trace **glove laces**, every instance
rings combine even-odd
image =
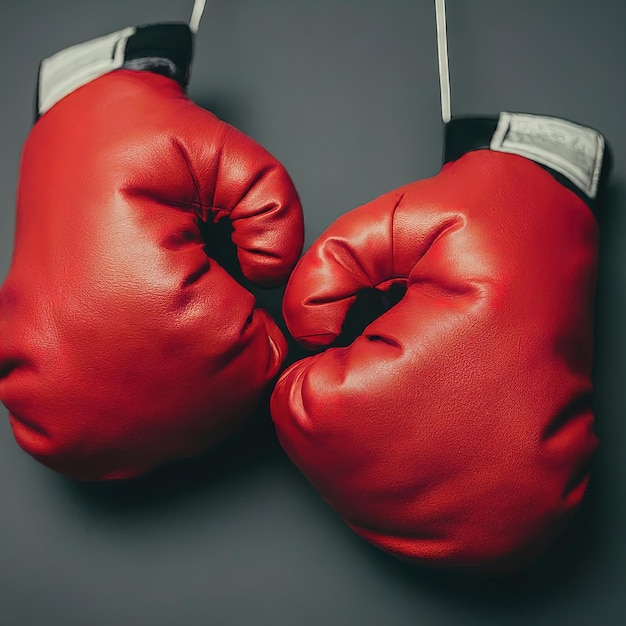
[[[195,0],[191,16],[189,22],[189,27],[192,33],[196,34],[205,8],[206,0]]]
[[[437,36],[438,63],[441,101],[442,121],[447,124],[451,118],[451,103],[450,90],[449,69],[447,43],[447,36],[445,6],[445,0],[435,0],[435,5]]]

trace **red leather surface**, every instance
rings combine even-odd
[[[303,224],[300,203],[288,174],[276,160],[251,139],[192,103],[175,81],[154,73],[119,70],[93,81],[60,101],[34,125],[23,150],[18,193],[16,237],[12,266],[0,293],[0,397],[7,407],[18,444],[41,462],[76,479],[120,478],[140,474],[164,462],[198,453],[237,428],[255,409],[268,382],[276,375],[286,352],[286,340],[267,313],[255,308],[255,299],[204,252],[198,221],[230,218],[243,274],[258,284],[273,285],[285,280],[302,250]]]
[[[592,314],[597,258],[597,223],[584,203],[537,165],[521,157],[482,150],[466,154],[432,178],[407,185],[339,218],[300,260],[289,281],[283,305],[288,328],[299,341],[311,347],[327,346],[337,336],[356,291],[366,286],[383,289],[400,280],[408,286],[404,299],[369,325],[350,346],[329,349],[294,364],[282,375],[272,396],[271,409],[280,440],[292,460],[357,533],[383,550],[428,564],[455,567],[515,568],[539,554],[581,501],[588,479],[588,464],[598,443],[593,433],[592,390]]]

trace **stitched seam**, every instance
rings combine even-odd
[[[402,192],[391,212],[391,221],[390,225],[391,233],[390,232],[391,240],[391,247],[392,269],[392,279],[397,278],[395,268],[395,244],[394,231],[395,233],[394,225],[396,212],[400,204],[405,196],[406,192]]]
[[[341,243],[340,247],[344,248],[349,250],[350,256],[364,276],[366,277],[371,287],[375,286],[374,285],[373,281],[369,275],[366,271],[357,255],[352,252],[345,244]],[[345,270],[350,271],[342,263],[341,265]]]
[[[269,164],[260,169],[247,186],[240,198],[237,201],[234,206],[239,206],[260,182],[270,173],[276,168],[276,164]],[[245,218],[263,214],[272,210],[279,208],[279,204],[272,201],[268,207],[263,207],[256,213],[244,216]]]
[[[209,209],[210,207],[203,205],[199,183],[188,154],[186,150],[181,143],[179,139],[174,137],[172,140],[175,147],[179,152],[187,167],[195,187],[197,201],[190,203],[182,203],[178,206],[182,206],[185,204],[192,206],[192,207],[197,206],[203,209]]]
[[[428,253],[438,240],[441,237],[447,232],[459,224],[465,224],[464,215],[458,214],[457,215],[451,216],[441,224],[438,230],[436,230],[427,246],[417,260],[412,269],[415,268]],[[386,280],[378,283],[375,288],[387,281]],[[408,276],[402,278],[408,282]]]

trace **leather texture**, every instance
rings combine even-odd
[[[18,192],[16,235],[12,264],[0,294],[0,397],[7,407],[17,443],[42,463],[72,478],[90,480],[125,478],[142,474],[167,461],[196,455],[235,430],[254,412],[278,372],[286,352],[286,340],[268,313],[255,308],[255,298],[214,261],[201,235],[200,224],[229,218],[243,275],[258,285],[272,286],[285,281],[302,251],[303,223],[300,201],[290,178],[278,161],[251,139],[193,103],[175,80],[157,74],[123,69],[106,74],[63,98],[36,122],[23,148]]]
[[[291,365],[282,375],[271,397],[271,411],[282,447],[324,498],[361,537],[394,555],[434,566],[504,571],[518,568],[539,556],[581,502],[589,477],[589,463],[598,444],[593,429],[591,368],[593,303],[597,261],[597,224],[585,203],[532,161],[513,155],[477,149],[444,166],[437,176],[404,186],[342,216],[326,230],[302,258],[290,278],[282,305],[292,335],[309,348],[327,348],[340,334],[344,320],[360,290],[373,287],[383,291],[400,283],[407,288],[402,300],[371,323],[349,347],[331,347]]]

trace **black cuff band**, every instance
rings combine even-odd
[[[123,68],[150,71],[165,75],[176,80],[185,88],[189,78],[189,72],[193,51],[193,37],[187,23],[164,23],[137,27],[135,33],[128,38],[125,46]]]

